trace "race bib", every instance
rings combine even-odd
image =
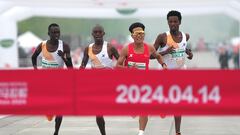
[[[171,53],[172,58],[173,62],[174,60],[178,66],[182,66],[184,63],[184,58],[185,50],[181,49],[182,50],[176,50],[175,52]]]
[[[185,51],[183,50],[178,50],[172,53],[171,54],[172,58],[179,58],[184,57],[184,55]]]
[[[135,68],[145,70],[146,68],[146,63],[135,62],[129,61],[128,63],[128,67],[132,67],[135,66]]]

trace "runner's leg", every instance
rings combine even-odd
[[[181,116],[174,116],[175,123],[175,127],[176,135],[180,135],[181,133],[180,129],[181,123]]]
[[[103,116],[97,116],[96,119],[97,124],[99,129],[101,133],[101,135],[106,135],[105,128],[105,122]]]
[[[148,120],[148,116],[139,116],[139,134],[137,135],[144,135],[144,133]]]
[[[61,125],[62,120],[62,116],[56,116],[55,121],[55,130],[54,135],[58,135],[59,130]]]

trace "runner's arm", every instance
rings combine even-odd
[[[61,57],[68,68],[72,68],[73,67],[72,60],[70,52],[70,48],[68,44],[64,43],[63,44],[63,52],[59,50],[58,53],[59,57],[60,55]]]
[[[168,68],[167,67],[167,66],[163,61],[163,56],[162,58],[161,54],[157,53],[157,52],[153,46],[149,46],[150,54],[157,59],[158,63],[161,64],[164,69]]]
[[[186,51],[185,51],[188,56],[187,58],[191,60],[193,58],[193,54],[191,49],[186,49]],[[186,40],[188,41],[190,38],[190,36],[187,32],[186,34]]]
[[[88,62],[89,57],[88,54],[88,46],[87,46],[84,51],[84,53],[82,61],[80,68],[81,69],[85,69],[86,66]]]
[[[119,56],[119,54],[117,50],[113,45],[109,44],[108,45],[110,52],[107,54],[110,54],[110,58],[112,58],[113,55],[116,60],[118,60]]]
[[[42,50],[42,46],[41,48],[42,44],[40,43],[37,47],[33,54],[31,58],[32,60],[32,64],[34,69],[37,69],[37,58],[38,56],[41,52]]]
[[[192,49],[186,49],[186,51],[185,51],[188,56],[187,58],[191,60],[193,58],[193,54],[191,50]]]
[[[159,34],[155,41],[154,46],[155,50],[158,50],[160,46],[161,47],[164,47],[166,44],[166,34],[164,33],[160,34]],[[159,52],[159,54],[163,56],[164,55],[168,54],[170,52],[168,51],[172,51],[170,49],[162,52]],[[155,57],[151,55],[150,58],[151,59],[155,59]]]
[[[128,46],[125,46],[121,51],[120,55],[117,61],[116,67],[119,68],[125,68],[124,63],[126,59],[126,58],[128,55]]]

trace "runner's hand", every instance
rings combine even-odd
[[[163,62],[162,67],[163,69],[167,69],[167,65],[164,63]]]
[[[170,47],[166,50],[166,53],[170,54],[174,52],[175,52],[174,47],[172,46]]]
[[[67,61],[67,60],[64,56],[64,52],[63,52],[60,50],[58,50],[57,54],[64,60],[62,61]]]
[[[64,53],[60,50],[58,50],[57,54],[62,58],[64,58]]]
[[[185,51],[188,56],[187,58],[190,59],[192,59],[193,55],[190,49],[186,49],[186,51]]]

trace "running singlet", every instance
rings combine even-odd
[[[144,43],[144,53],[140,54],[135,53],[134,48],[134,43],[130,43],[128,46],[128,55],[125,61],[125,66],[130,67],[132,67],[135,63],[135,66],[138,68],[136,69],[148,70],[149,68],[149,52],[148,45]]]
[[[42,62],[42,68],[63,68],[64,66],[64,62],[61,57],[57,54],[58,50],[64,51],[63,50],[63,42],[64,41],[60,40],[59,39],[58,44],[59,42],[57,50],[54,52],[48,52],[47,47],[46,45],[47,41],[43,41],[41,45],[42,49],[42,51],[40,55],[41,55],[42,59],[41,64]],[[55,117],[52,115],[48,115],[46,116],[48,121],[53,121],[51,120]]]
[[[57,54],[58,50],[64,51],[63,50],[63,41],[59,40],[58,42],[59,42],[57,50],[54,52],[48,52],[46,44],[47,41],[43,41],[42,44],[42,51],[41,53],[42,59],[41,63],[42,61],[42,68],[63,68],[64,66],[64,62],[61,57]]]
[[[173,39],[169,31],[167,33],[166,31],[167,37],[167,44],[162,48],[160,48],[160,51],[164,51],[171,47],[174,47],[174,52],[173,52],[169,54],[164,55],[163,57],[164,61],[167,65],[169,69],[180,69],[185,67],[185,59],[186,55],[185,51],[187,46],[186,35],[185,33],[181,32],[182,34],[182,41],[180,43],[176,43]]]
[[[106,41],[104,41],[101,52],[97,54],[94,54],[92,48],[94,44],[95,43],[90,44],[88,48],[88,54],[90,59],[91,67],[94,68],[113,68],[112,59],[110,59],[108,54],[107,47],[108,46]]]

